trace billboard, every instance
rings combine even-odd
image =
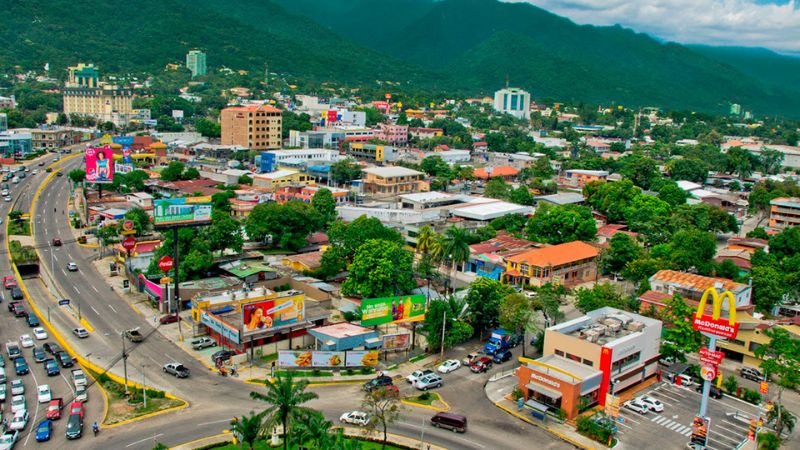
[[[183,225],[203,225],[211,222],[211,197],[205,196],[203,197],[192,197],[182,198],[160,199],[154,201],[154,226],[160,226]]]
[[[411,340],[411,333],[398,333],[396,334],[387,334],[382,336],[382,346],[383,350],[402,350],[406,349],[410,346]]]
[[[345,351],[312,351],[312,367],[329,367],[333,368],[338,367],[343,367],[345,363]]]
[[[346,352],[345,365],[347,367],[359,367],[363,366],[372,367],[377,367],[378,363],[379,352],[376,350],[371,350],[367,351],[352,351]]]
[[[312,361],[312,351],[278,351],[278,366],[282,368],[304,368],[311,367]]]
[[[108,145],[101,147],[87,147],[85,153],[85,164],[86,182],[95,183],[111,183],[113,180],[114,167],[113,162],[113,153],[112,148]]]
[[[241,343],[239,334],[239,330],[234,328],[215,317],[214,315],[206,311],[202,311],[201,316],[201,322],[216,332],[225,339],[238,344]]]
[[[408,295],[401,296],[367,299],[363,300],[361,306],[362,313],[361,322],[361,326],[370,326],[398,322],[412,322],[424,320],[426,304],[426,299],[424,295]]]
[[[243,321],[243,334],[245,336],[280,327],[297,323],[303,320],[305,316],[305,307],[304,294],[284,297],[272,298],[245,304],[242,307]]]

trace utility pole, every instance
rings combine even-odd
[[[443,312],[443,324],[442,328],[441,349],[441,353],[440,360],[443,360],[444,356],[445,342],[446,320],[446,308]]]
[[[120,333],[122,341],[122,356],[124,373],[125,389],[125,395],[128,396],[128,388],[127,365],[127,357],[125,340],[124,331]]]
[[[146,387],[146,380],[145,369],[146,365],[142,363],[141,367],[143,379],[143,395],[144,407],[146,410],[147,406]]]
[[[178,315],[178,320],[179,340],[183,342],[183,337],[181,327],[180,313],[181,309],[179,291],[179,250],[178,227],[173,227],[174,253],[174,268],[175,272],[173,297],[175,301],[176,310],[170,312]]]

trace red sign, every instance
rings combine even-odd
[[[738,323],[731,324],[729,318],[721,318],[715,319],[710,315],[704,315],[698,319],[695,315],[693,319],[693,328],[699,331],[730,339],[735,338],[738,332],[739,327]]]
[[[134,225],[133,221],[129,220],[125,220],[122,225],[123,230],[126,231],[133,231],[134,229]]]
[[[123,248],[130,252],[130,251],[134,249],[136,245],[136,241],[132,236],[131,238],[130,236],[125,238],[122,242],[122,244]]]
[[[766,381],[762,381],[761,383],[760,381],[760,393],[763,394],[767,394],[768,392],[768,384]]]
[[[705,381],[709,381],[709,382],[715,379],[717,375],[716,372],[715,367],[710,365],[704,365],[702,366],[701,367],[701,376]]]
[[[701,363],[715,366],[719,365],[722,361],[724,357],[724,353],[719,351],[711,351],[704,347],[699,349]]]
[[[173,259],[169,256],[164,256],[159,260],[158,264],[158,268],[163,272],[169,272],[173,267]]]

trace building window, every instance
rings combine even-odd
[[[564,352],[560,350],[555,350],[555,354],[558,356],[564,357]]]
[[[624,368],[639,361],[641,356],[640,352],[637,352],[613,363],[612,366],[612,371],[619,371]]]
[[[589,366],[593,366],[593,362],[592,361],[585,358],[582,361],[583,364]]]
[[[744,341],[739,340],[735,339],[729,339],[729,342],[732,344],[737,345],[743,347],[747,347]]]

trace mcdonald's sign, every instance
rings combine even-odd
[[[693,328],[698,331],[729,339],[735,338],[738,332],[739,325],[736,321],[736,301],[734,295],[729,291],[718,294],[716,288],[713,287],[706,289],[702,296],[696,313],[693,320]],[[729,318],[721,318],[722,307],[726,299],[729,305]],[[712,315],[705,314],[705,310],[709,295],[712,297]]]

